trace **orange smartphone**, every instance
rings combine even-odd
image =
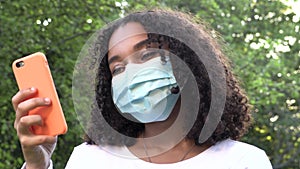
[[[37,135],[47,135],[54,136],[67,133],[67,125],[60,103],[53,80],[51,74],[51,73],[46,57],[43,53],[38,52],[28,56],[18,59],[13,62],[12,67],[18,86],[20,90],[29,88],[34,87],[38,89],[38,91],[35,97],[47,97],[51,99],[51,106],[39,107],[34,109],[28,112],[29,115],[38,114],[42,117],[43,121],[43,126],[32,126],[32,132]]]

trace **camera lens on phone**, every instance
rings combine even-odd
[[[22,61],[18,62],[16,64],[17,69],[18,68],[23,67],[25,63]]]

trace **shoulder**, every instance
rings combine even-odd
[[[272,167],[268,157],[265,152],[265,151],[253,145],[246,143],[229,139],[222,141],[213,146],[209,149],[208,154],[212,155],[217,156],[220,158],[224,159],[224,163],[228,163],[228,166],[232,166],[229,168],[246,168],[251,169],[253,168],[258,169],[262,168],[263,169],[271,169]]]
[[[101,166],[105,167],[110,168],[117,162],[117,165],[120,161],[121,163],[125,162],[129,155],[125,153],[127,153],[125,146],[106,146],[92,145],[85,143],[83,143],[75,147],[68,161],[66,168],[74,169],[85,168],[93,168]],[[124,158],[119,158],[122,157]]]
[[[98,156],[111,156],[126,157],[131,158],[132,156],[132,154],[127,151],[129,150],[125,147],[127,146],[121,146],[103,145],[93,145],[85,143],[83,143],[75,147],[73,153],[78,153],[82,154],[85,153],[90,155],[94,154]]]
[[[260,153],[264,152],[263,150],[253,145],[243,142],[233,140],[229,139],[216,143],[213,147],[212,145],[212,150],[215,151],[221,151],[225,153],[231,153],[238,154],[243,155],[241,154],[256,153]]]
[[[83,143],[75,147],[68,161],[66,168],[73,168],[88,167],[92,166],[95,160],[96,159],[97,159],[100,157],[101,160],[101,156],[105,156],[104,151],[103,151],[96,145],[90,145],[86,143]],[[91,166],[81,166],[83,165],[87,165],[87,164]]]
[[[96,145],[92,145],[85,142],[83,143],[82,143],[74,148],[74,151],[76,152],[93,151],[91,152],[95,151],[99,151],[100,146]]]

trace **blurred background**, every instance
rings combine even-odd
[[[300,95],[300,36],[299,32],[300,26],[300,2],[291,0],[159,0],[122,0],[118,1],[104,0],[56,0],[26,0],[20,1],[0,0],[0,133],[0,169],[13,168],[20,168],[23,162],[23,157],[13,124],[15,116],[11,103],[11,98],[18,90],[11,68],[11,63],[18,58],[39,51],[43,52],[47,55],[48,60],[69,127],[69,132],[65,135],[59,137],[58,144],[52,159],[55,167],[59,169],[64,167],[74,147],[82,142],[83,131],[78,122],[73,106],[71,91],[73,67],[81,49],[89,37],[97,30],[106,24],[133,11],[147,7],[166,7],[192,13],[203,20],[222,36],[229,50],[228,56],[232,61],[235,73],[240,78],[253,106],[254,123],[249,133],[241,140],[255,145],[265,150],[275,169],[293,169],[300,168]]]

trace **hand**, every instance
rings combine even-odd
[[[48,168],[50,162],[51,156],[55,148],[57,140],[57,137],[42,135],[36,135],[31,132],[31,126],[36,125],[42,125],[43,121],[40,115],[28,115],[28,112],[33,109],[42,106],[47,106],[51,105],[51,100],[48,98],[32,98],[38,91],[34,88],[20,90],[17,94],[12,97],[12,102],[14,109],[16,113],[16,116],[14,124],[14,128],[16,129],[19,140],[20,141],[23,153],[26,163],[26,169],[40,168],[38,169]]]

